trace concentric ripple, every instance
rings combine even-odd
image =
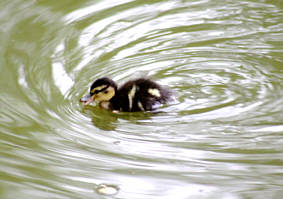
[[[108,8],[88,7],[94,11],[82,12],[89,15],[74,20],[71,13],[66,19],[72,23],[83,24],[93,19],[93,22],[82,31],[78,44],[84,51],[85,60],[77,66],[81,69],[83,64],[88,65],[76,76],[84,78],[84,85],[88,86],[90,80],[106,75],[112,77],[120,83],[129,79],[142,76],[152,76],[169,86],[175,86],[181,102],[176,108],[179,113],[208,113],[210,119],[229,116],[233,117],[249,111],[258,112],[255,108],[263,104],[265,100],[273,101],[272,92],[275,83],[267,76],[268,72],[263,66],[269,62],[259,60],[270,51],[270,45],[266,42],[266,38],[271,31],[267,34],[263,27],[253,22],[251,26],[247,17],[237,22],[234,21],[242,18],[244,11],[240,9],[242,4],[231,4],[228,9],[217,4],[209,4],[211,9],[195,10],[195,8],[208,2],[199,1],[194,3],[168,2],[144,4],[134,6],[130,3]],[[255,14],[261,16],[263,12],[277,12],[272,5],[248,4],[255,9]],[[248,41],[256,34],[262,35],[261,40],[257,40],[256,45]],[[112,12],[110,16],[96,21],[94,17],[99,14],[107,16],[109,8]],[[239,45],[235,49],[235,43],[239,40]],[[259,6],[265,6],[266,10],[262,10]],[[199,116],[206,120],[206,115]],[[94,61],[86,63],[87,59]],[[117,14],[113,14],[117,9]]]
[[[233,163],[238,160],[256,162],[261,161],[250,156],[250,152],[261,154],[262,150],[272,151],[271,147],[262,146],[263,140],[255,141],[259,135],[254,133],[266,128],[273,132],[282,131],[281,109],[280,100],[282,96],[280,79],[270,64],[269,54],[273,52],[273,46],[270,42],[270,34],[276,35],[278,31],[273,25],[263,27],[260,23],[255,23],[254,20],[261,20],[263,13],[279,13],[275,6],[253,3],[247,4],[254,13],[251,19],[241,4],[233,3],[224,6],[210,2],[208,8],[200,9],[207,1],[188,3],[173,1],[135,5],[128,3],[111,7],[90,7],[90,11],[78,18],[72,18],[72,13],[66,17],[67,23],[82,26],[77,45],[83,58],[74,68],[76,85],[74,90],[70,90],[68,96],[73,102],[72,110],[83,110],[72,114],[71,126],[84,126],[84,134],[90,136],[85,131],[92,129],[91,125],[101,130],[111,131],[111,134],[100,134],[92,137],[98,142],[110,141],[116,144],[110,150],[106,144],[95,149],[120,156],[116,161],[104,159],[110,167],[119,167],[122,173],[132,169],[134,174],[155,172],[158,180],[167,174],[168,185],[177,184],[184,186],[186,177],[190,178],[189,182],[200,184],[208,179],[204,176],[195,179],[194,173],[200,170],[217,181],[222,186],[239,174],[244,176],[249,169]],[[120,84],[132,78],[149,76],[173,90],[176,96],[176,102],[160,109],[157,113],[139,114],[113,114],[94,108],[78,108],[76,100],[86,92],[91,81],[102,76],[109,76]],[[130,178],[120,180],[122,194],[129,194],[131,187],[126,181],[132,181],[141,186],[145,182],[156,186],[160,181]],[[218,192],[210,187],[197,187],[196,191],[202,189],[208,192]],[[253,189],[254,186],[248,187],[243,180],[238,189]],[[275,159],[263,157],[273,162],[282,153],[273,153]],[[240,134],[249,133],[250,144]],[[144,187],[143,193],[148,192],[150,188]],[[206,165],[210,165],[212,169],[205,169]],[[250,143],[257,143],[259,149]],[[150,194],[159,195],[154,190]],[[97,18],[98,14],[107,17]],[[270,137],[269,141],[274,141],[274,137]],[[222,173],[222,169],[231,173]],[[178,183],[173,176],[178,176]],[[223,161],[228,166],[222,166]]]
[[[21,198],[100,198],[108,195],[114,198],[160,198],[164,199],[181,198],[278,198],[282,195],[283,119],[282,64],[283,12],[281,4],[273,1],[216,1],[204,0],[184,1],[180,0],[156,1],[109,0],[105,1],[32,1],[25,3],[17,1],[0,3],[2,17],[0,21],[1,47],[1,80],[1,131],[0,176],[0,198],[17,198],[21,193]],[[173,103],[163,106],[158,111],[142,113],[114,113],[101,109],[95,105],[83,107],[79,102],[80,97],[85,94],[93,80],[107,75],[120,85],[130,79],[141,77],[149,77],[172,90],[176,99]]]

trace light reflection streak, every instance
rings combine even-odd
[[[74,84],[74,82],[70,77],[65,70],[65,69],[62,63],[60,62],[54,62],[52,66],[52,73],[55,84],[59,89],[63,96],[67,95],[66,94],[71,88]]]

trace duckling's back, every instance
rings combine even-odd
[[[143,78],[140,79],[129,81],[119,88],[117,93],[115,97],[111,101],[114,110],[133,112],[138,111],[149,111],[153,110],[157,108],[162,104],[166,103],[171,99],[172,93],[168,90],[159,85],[155,82],[151,80]]]

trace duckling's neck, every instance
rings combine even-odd
[[[103,101],[99,102],[99,106],[104,109],[109,110],[114,110],[115,108],[115,102],[117,102],[118,94],[117,96],[117,91],[116,91],[114,96],[108,101]]]
[[[109,108],[113,110],[120,110],[121,99],[119,99],[119,95],[118,91],[116,91],[114,96],[110,99],[109,104]]]

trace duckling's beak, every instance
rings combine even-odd
[[[83,96],[80,100],[80,102],[84,103],[83,104],[83,105],[87,105],[93,102],[94,100],[90,94],[87,94],[89,95]]]

